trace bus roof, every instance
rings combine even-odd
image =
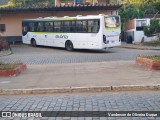
[[[98,19],[102,17],[103,15],[103,17],[106,16],[106,17],[109,15],[100,14],[98,15],[88,15],[86,16],[78,15],[75,17],[63,16],[65,17],[58,17],[54,16],[50,17],[43,17],[45,18],[40,17],[35,19],[25,19],[22,21],[53,21],[66,20],[73,20],[86,19]],[[113,16],[115,16],[114,14]]]

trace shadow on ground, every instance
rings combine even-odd
[[[90,49],[75,49],[72,51],[68,51],[69,52],[73,52],[76,53],[74,52],[81,53],[94,53],[92,54],[97,53],[114,53],[114,51],[111,51],[111,48],[107,49],[101,49],[103,50],[93,49],[94,50]],[[57,47],[43,46],[36,46],[39,48],[51,49],[55,50],[53,49],[58,50],[67,51],[66,49],[64,48]]]

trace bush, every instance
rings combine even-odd
[[[20,65],[22,65],[22,62],[18,62],[10,63],[4,63],[0,62],[0,70],[7,70],[14,69]]]
[[[5,40],[1,35],[0,38],[0,51],[4,50],[8,50],[9,49],[9,45],[7,41],[6,42],[6,38]]]
[[[159,37],[160,31],[160,20],[156,19],[152,19],[150,22],[150,26],[148,26],[144,27],[144,34],[149,37],[150,36],[158,35]]]
[[[149,56],[143,56],[139,55],[138,57],[149,58],[147,59],[156,60],[160,60],[160,56],[159,55]]]

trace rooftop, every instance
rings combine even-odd
[[[4,5],[0,5],[0,14],[12,13],[29,12],[45,12],[62,11],[83,11],[100,10],[117,10],[122,6],[119,4],[115,4],[108,2],[105,1],[107,0],[103,0],[103,3],[101,0],[98,2],[96,2],[96,3],[91,0],[81,0],[81,2],[73,2],[73,0],[67,0],[67,2],[64,2],[64,0],[59,1],[59,3],[57,2],[58,0],[56,0],[56,2],[53,0],[36,0],[32,1],[30,0],[26,0],[18,3],[13,3],[15,4],[8,5],[4,7]],[[1,4],[4,3],[2,4],[6,3],[7,4],[9,0],[1,0]]]
[[[0,8],[0,14],[10,13],[14,13],[29,12],[46,12],[61,11],[85,11],[100,10],[117,10],[122,6],[118,4],[119,5],[113,5],[109,4],[107,5],[89,5],[73,6],[60,6],[56,7],[58,6],[54,7],[14,7]]]

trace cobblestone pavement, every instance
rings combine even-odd
[[[49,64],[68,63],[73,63],[92,62],[113,61],[126,60],[135,60],[136,56],[140,54],[141,55],[160,55],[160,52],[157,50],[142,50],[130,49],[118,48],[114,48],[106,50],[97,51],[93,50],[76,50],[72,52],[69,52],[64,49],[59,48],[45,47],[39,47],[35,48],[30,46],[24,45],[19,45],[15,46],[11,46],[12,50],[14,54],[7,56],[0,57],[0,61],[7,62],[21,61],[28,64]]]
[[[41,95],[11,96],[0,96],[0,111],[160,111],[160,96],[159,91],[141,91],[137,92],[117,92],[99,93],[67,94],[55,94]],[[48,120],[46,119],[53,120],[84,120],[160,120],[160,117],[107,117],[109,118],[103,117],[86,117],[80,116],[82,117],[52,117],[36,118],[34,119],[37,120]],[[18,118],[14,118],[14,120],[19,120]],[[34,118],[30,118],[30,120],[33,120]],[[3,118],[3,120],[8,120],[4,118]]]

